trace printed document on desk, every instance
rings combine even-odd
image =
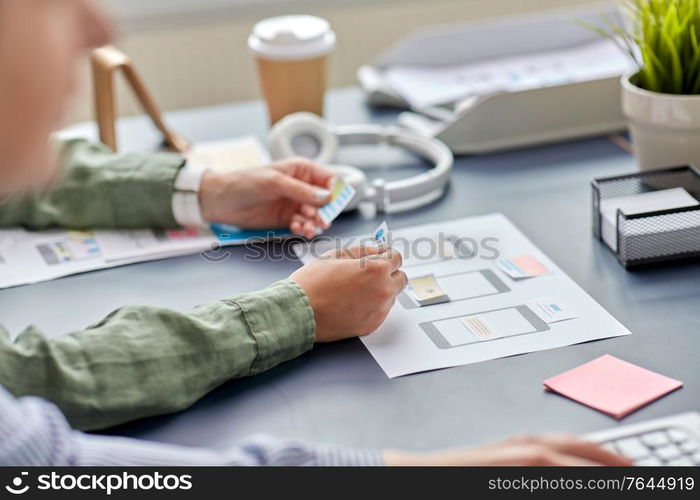
[[[162,230],[84,231],[58,229],[45,231],[28,231],[20,228],[0,230],[0,289],[52,280],[66,276],[124,265],[197,253],[208,250],[216,250],[223,246],[243,245],[253,240],[286,237],[291,233],[285,230],[270,231],[266,230],[253,231],[222,225],[212,225],[210,229],[194,230],[190,229]]]
[[[571,48],[478,61],[452,66],[436,67],[401,65],[390,66],[384,72],[384,76],[391,87],[416,109],[455,103],[460,100],[472,96],[486,96],[502,92],[515,92],[622,75],[634,69],[629,59],[611,40],[602,40]]]
[[[402,292],[384,324],[373,334],[363,337],[362,341],[387,375],[391,378],[418,372],[485,361],[498,358],[561,347],[594,340],[631,334],[628,330],[582,289],[518,230],[512,222],[500,213],[391,231],[389,245],[404,254],[404,270],[410,279],[432,275],[450,300],[426,306],[419,304],[406,291]],[[497,265],[500,260],[513,258],[525,254],[532,256],[547,269],[548,273],[527,279],[513,279]],[[307,261],[325,249],[318,248],[312,252],[307,252],[309,244],[301,244],[294,249]],[[365,237],[347,238],[358,242]]]
[[[56,230],[33,232],[19,229],[0,230],[0,288],[4,288],[49,280],[68,275],[109,267],[102,256],[100,249],[92,231],[76,231]]]

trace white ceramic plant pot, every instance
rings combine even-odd
[[[623,111],[628,120],[635,153],[640,169],[644,170],[693,164],[700,168],[700,95],[680,95],[656,93],[642,89],[630,82],[630,77],[625,75],[622,79],[622,101]]]

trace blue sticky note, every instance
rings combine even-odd
[[[280,229],[270,229],[250,230],[238,228],[239,227],[223,224],[211,224],[210,229],[221,243],[231,243],[244,242],[251,239],[269,239],[283,237],[291,235],[291,231]]]

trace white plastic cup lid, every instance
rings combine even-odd
[[[309,59],[329,54],[335,48],[336,36],[327,21],[319,17],[307,15],[291,15],[265,19],[257,23],[248,39],[249,50],[255,55],[270,59],[282,60]]]

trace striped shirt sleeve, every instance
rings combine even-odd
[[[71,429],[63,416],[55,406],[39,398],[29,397],[14,399],[4,388],[0,387],[0,465],[5,466],[177,466],[181,465],[202,466],[364,466],[383,465],[380,450],[357,449],[320,445],[262,435],[249,438],[235,447],[222,449],[193,448],[141,441],[133,439],[85,434]]]

